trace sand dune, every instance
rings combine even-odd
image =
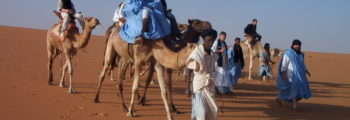
[[[110,81],[108,76],[105,82],[101,94],[101,103],[97,104],[93,103],[93,99],[97,88],[98,78],[100,72],[102,68],[101,64],[103,59],[104,39],[100,36],[93,36],[88,46],[84,50],[88,53],[79,52],[78,57],[73,60],[74,66],[74,83],[77,94],[67,94],[67,88],[59,88],[58,85],[61,61],[59,56],[54,62],[54,86],[48,86],[47,72],[46,31],[33,29],[0,26],[0,115],[2,120],[79,120],[112,120],[110,119],[119,120],[129,119],[144,120],[162,120],[166,119],[165,109],[160,94],[159,85],[152,85],[148,92],[147,106],[135,106],[137,117],[134,118],[126,117],[126,113],[120,109],[120,101],[117,95],[115,86],[115,82]],[[286,104],[282,107],[278,107],[273,101],[277,92],[274,85],[275,77],[270,84],[262,84],[260,80],[249,81],[245,78],[241,79],[239,89],[235,91],[236,96],[232,97],[217,98],[219,106],[224,100],[224,113],[219,112],[219,120],[229,120],[233,119],[237,120],[268,119],[344,119],[349,119],[350,111],[350,81],[349,77],[350,59],[350,54],[336,54],[326,53],[306,52],[306,63],[308,68],[312,74],[310,80],[313,96],[311,99],[301,101],[300,106],[304,112],[300,113],[295,113],[290,110],[291,104]],[[177,107],[183,114],[173,114],[175,119],[190,119],[191,111],[191,99],[186,97],[184,94],[185,83],[182,76],[180,80],[174,82],[174,96]],[[125,87],[126,100],[128,105],[130,98],[130,93],[131,81],[128,75]],[[273,66],[275,76],[277,65]],[[274,61],[278,62],[278,58]],[[140,91],[144,91],[141,87]],[[144,84],[142,79],[141,84]]]

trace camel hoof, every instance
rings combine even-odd
[[[143,97],[138,104],[139,105],[144,106],[145,104],[145,98]]]
[[[64,88],[65,88],[64,84],[61,83],[59,86],[59,87]]]
[[[75,94],[76,93],[74,89],[73,88],[69,88],[69,89],[68,93],[73,94]]]
[[[94,102],[95,103],[100,103],[100,102],[98,97],[95,97]]]
[[[51,80],[50,82],[49,80],[48,85],[53,85]]]
[[[136,117],[136,114],[133,112],[128,112],[127,115],[129,117]]]
[[[180,114],[181,112],[176,109],[174,105],[172,105],[170,112],[171,110],[171,112],[176,114]]]

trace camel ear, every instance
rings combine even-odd
[[[191,25],[193,21],[194,20],[190,19],[188,21],[189,25]]]
[[[87,21],[89,21],[93,18],[91,17],[86,17],[85,20]]]

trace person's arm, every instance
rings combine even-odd
[[[266,65],[265,61],[265,57],[263,52],[260,52],[259,56],[259,60],[261,65]]]
[[[221,53],[225,51],[225,48],[222,48],[218,50],[215,50],[216,53]]]
[[[212,45],[211,50],[216,53],[217,53],[217,44],[218,40],[215,40],[213,44]]]
[[[286,55],[283,56],[283,57],[281,69],[282,75],[282,80],[287,80],[287,73],[288,67],[290,63],[289,57]]]
[[[249,35],[253,34],[254,32],[253,33],[254,29],[253,31],[253,25],[252,24],[248,24],[245,29],[245,33]]]
[[[60,12],[63,6],[62,0],[58,0],[58,4],[57,11]]]

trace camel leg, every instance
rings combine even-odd
[[[137,94],[138,86],[140,71],[142,67],[142,65],[143,64],[139,63],[139,61],[135,61],[134,66],[135,67],[134,71],[133,78],[132,93],[131,100],[129,108],[129,113],[128,111],[127,116],[131,116],[134,117],[137,115],[134,112],[134,105],[135,95]]]
[[[172,78],[171,80],[172,76],[172,69],[167,69],[168,79],[167,78],[167,83],[165,84],[167,84],[166,88],[168,89],[166,89],[168,93],[167,96],[169,101],[170,111],[174,113],[179,113],[179,112],[176,108],[173,102],[172,95]]]
[[[123,82],[125,78],[125,75],[127,68],[128,63],[126,63],[126,59],[124,57],[120,57],[122,58],[119,60],[118,66],[119,64],[118,71],[119,71],[118,76],[118,81],[116,86],[118,91],[118,94],[122,102],[122,105],[123,111],[128,112],[128,110],[125,103],[123,93]]]
[[[48,84],[51,85],[52,85],[53,79],[52,67],[52,63],[54,58],[53,54],[54,50],[53,52],[54,49],[52,47],[48,47],[47,49],[48,55]]]
[[[150,84],[153,77],[154,69],[155,61],[152,60],[148,67],[149,70],[147,78],[145,82],[146,84],[144,90],[143,96],[141,98],[139,102],[139,106],[140,105],[144,106],[145,105],[146,95],[147,89],[148,89]]]
[[[72,59],[71,61],[72,57],[68,52],[66,52],[66,56],[68,64],[68,69],[70,82],[69,87],[68,93],[74,94],[75,93],[75,89],[74,91],[72,80],[73,72]]]
[[[253,55],[250,55],[250,59],[249,63],[250,61],[249,66],[249,73],[248,80],[254,80],[252,78],[252,74],[253,62],[254,58]]]
[[[130,69],[130,74],[128,74],[132,77],[134,75],[134,71],[135,67],[133,63],[131,63],[127,65],[131,65],[130,66],[131,71]]]
[[[164,73],[163,66],[161,65],[157,62],[155,66],[155,69],[157,73],[158,83],[160,87],[161,91],[161,95],[164,103],[165,109],[166,107],[167,116],[168,120],[172,120],[173,119],[169,109],[169,106],[167,98],[167,91],[165,87],[164,78]]]
[[[99,96],[103,81],[104,81],[104,78],[107,70],[109,70],[109,66],[110,67],[112,63],[111,63],[112,61],[111,60],[114,56],[115,54],[113,53],[115,53],[111,47],[107,47],[105,52],[105,56],[104,61],[103,68],[100,74],[99,79],[99,84],[98,89],[96,93],[96,95],[94,101],[95,103],[99,103]]]
[[[113,73],[114,67],[111,67],[110,72],[110,77],[111,81],[116,81],[114,78],[114,74]]]
[[[68,66],[68,62],[67,60],[62,69],[62,71],[61,78],[59,86],[60,87],[64,88],[64,83],[65,71],[67,70]]]
[[[120,56],[115,52],[114,51],[115,56],[114,54],[112,61],[111,59],[110,71],[109,69],[111,81],[116,81],[114,78],[114,73],[113,75],[114,68],[118,65],[115,63],[120,61],[119,60]]]

